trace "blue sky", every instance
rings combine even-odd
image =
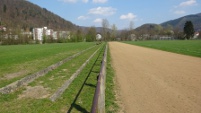
[[[151,1],[145,0],[28,0],[31,2],[38,5],[43,8],[45,8],[50,11],[75,24],[81,26],[91,26],[100,27],[102,19],[106,19],[108,20],[110,25],[114,24],[116,25],[118,29],[125,29],[129,28],[129,24],[132,20],[135,28],[138,27],[143,24],[148,23],[154,23],[159,24],[163,22],[181,17],[185,15],[201,13],[201,0],[149,0]]]

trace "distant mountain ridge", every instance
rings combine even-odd
[[[42,8],[26,0],[0,0],[0,25],[15,29],[17,28],[26,30],[30,30],[35,27],[43,27],[45,26],[51,29],[58,30],[67,30],[72,31],[81,28],[85,31],[86,33],[89,27],[76,26],[76,25],[69,21],[64,19],[61,17],[51,12],[44,8]],[[185,22],[190,20],[193,24],[195,29],[195,31],[201,31],[201,13],[197,13],[199,14],[194,14],[185,16],[177,19],[168,21],[160,24],[145,24],[137,28],[136,27],[136,31],[140,31],[140,29],[145,29],[145,31],[147,31],[151,29],[160,29],[160,26],[165,27],[171,26],[180,30],[181,31],[183,31],[183,29]],[[102,31],[102,27],[96,27],[97,32],[101,32]],[[118,31],[121,32],[121,30]]]
[[[45,26],[51,29],[58,30],[72,30],[76,29],[77,26],[70,22],[51,12],[44,8],[42,8],[28,1],[24,0],[0,0],[0,18],[1,24],[9,28],[17,29],[15,28],[24,29],[30,29],[34,27],[43,27]]]
[[[192,21],[192,22],[194,26],[195,31],[200,31],[201,29],[201,13],[197,13],[199,14],[186,15],[188,16],[181,17],[177,19],[168,21],[160,24],[161,26],[166,27],[169,25],[173,26],[175,28],[179,28],[177,29],[183,30],[184,25],[186,21]]]
[[[192,21],[192,22],[194,26],[195,31],[201,31],[201,13],[197,13],[199,14],[194,14],[181,17],[177,19],[172,20],[164,22],[160,24],[144,24],[141,26],[135,29],[138,31],[142,31],[143,30],[145,32],[149,30],[151,30],[159,28],[161,25],[163,28],[172,27],[174,29],[180,29],[178,30],[183,31],[183,27],[184,27],[186,21]]]

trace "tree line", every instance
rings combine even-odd
[[[103,18],[102,23],[102,27],[100,31],[98,33],[96,27],[93,26],[88,28],[81,28],[81,27],[76,30],[70,32],[70,38],[68,37],[60,37],[56,40],[49,36],[43,36],[43,43],[58,43],[79,42],[95,42],[96,40],[96,36],[97,34],[101,34],[103,38],[102,41],[113,41],[117,40],[122,41],[126,41],[131,40],[131,36],[134,36],[135,40],[152,40],[159,39],[153,36],[161,36],[166,35],[164,36],[174,37],[174,39],[180,39],[182,40],[187,39],[191,39],[194,35],[195,31],[194,30],[193,23],[190,21],[186,21],[185,25],[184,26],[183,31],[177,30],[179,29],[174,29],[170,26],[166,27],[168,28],[163,28],[160,26],[149,25],[148,27],[146,26],[148,29],[144,29],[138,30],[134,29],[134,23],[131,21],[128,27],[128,29],[122,30],[118,30],[117,26],[114,24],[110,25],[108,20]],[[14,29],[9,29],[6,31],[0,30],[0,44],[4,45],[17,44],[30,44],[37,43],[39,42],[33,40],[33,35],[23,34],[22,33],[22,29],[18,28]],[[198,38],[199,39],[201,39],[201,33],[200,31]],[[144,34],[149,34],[147,35],[143,37]]]

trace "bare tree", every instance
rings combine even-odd
[[[102,28],[103,28],[102,32],[104,40],[105,41],[107,41],[107,32],[109,27],[109,23],[107,19],[103,19],[102,22]]]
[[[134,32],[134,22],[132,21],[130,21],[129,26],[128,33],[128,37],[127,35],[126,40],[131,40],[131,36]]]
[[[123,29],[125,30],[121,30],[120,37],[121,37],[121,41],[125,41],[128,40],[129,32],[127,29]]]
[[[131,32],[134,28],[134,22],[132,21],[130,21],[129,25],[129,29]]]
[[[111,36],[112,40],[115,40],[117,32],[117,28],[115,24],[113,24],[112,27],[112,32]]]

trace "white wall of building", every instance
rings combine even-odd
[[[53,33],[53,39],[56,40],[58,39],[58,33],[59,32],[55,31]]]
[[[51,29],[47,29],[47,27],[42,27],[44,28],[34,28],[33,31],[33,40],[37,40],[42,41],[43,40],[43,36],[45,35],[48,36],[52,36],[53,38],[53,39],[57,40],[59,38],[66,38],[70,39],[70,31],[54,31]]]
[[[36,40],[42,41],[43,39],[43,28],[34,28],[33,31],[33,39]]]

